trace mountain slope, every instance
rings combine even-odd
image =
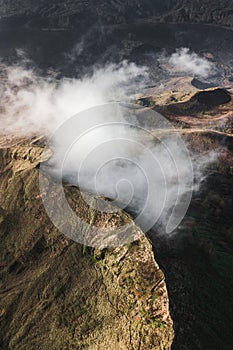
[[[92,249],[70,241],[55,228],[45,213],[38,185],[38,165],[44,148],[25,139],[19,146],[2,138],[0,154],[1,165],[0,174],[0,234],[1,238],[0,249],[0,306],[1,314],[0,347],[4,350],[43,350],[48,348],[56,350],[73,349],[137,349],[170,349],[173,338],[173,328],[169,312],[168,297],[163,274],[154,259],[151,246],[143,234],[132,244],[112,249],[102,250]],[[93,210],[89,208],[78,190],[72,187],[65,188],[67,197],[78,215],[88,222],[93,219]],[[132,219],[122,212],[119,217],[103,214],[97,215],[98,225],[102,225],[111,231],[113,221],[117,226]],[[132,228],[137,236],[140,231],[132,222]]]
[[[0,16],[3,18],[10,18],[21,17],[21,23],[44,25],[63,27],[70,27],[78,25],[85,20],[86,25],[89,23],[99,23],[106,24],[123,23],[143,18],[146,19],[153,17],[155,21],[165,21],[181,23],[188,22],[217,24],[223,26],[233,27],[233,4],[232,0],[222,0],[221,2],[214,0],[195,1],[185,0],[168,0],[164,1],[140,0],[125,1],[121,0],[116,1],[96,0],[85,1],[81,0],[69,0],[65,2],[60,0],[55,1],[51,0],[46,1],[42,0],[38,1],[34,0],[18,0],[13,2],[4,0],[0,0]]]

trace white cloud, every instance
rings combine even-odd
[[[55,80],[51,75],[46,78],[39,76],[32,70],[27,70],[17,65],[3,68],[4,78],[4,84],[1,88],[1,107],[0,112],[1,132],[4,133],[14,132],[28,134],[35,132],[40,133],[46,133],[50,132],[60,124],[73,115],[83,110],[111,101],[124,100],[128,100],[132,93],[132,88],[134,85],[138,88],[147,78],[147,71],[145,67],[139,67],[134,64],[124,61],[120,64],[111,64],[100,69],[96,69],[92,75],[86,76],[80,79],[69,79]]]
[[[199,56],[195,53],[190,51],[190,49],[186,48],[181,48],[176,50],[168,60],[169,68],[172,73],[183,73],[192,75],[196,75],[201,77],[206,78],[214,73],[216,68],[215,67],[214,63],[213,63],[205,58],[203,58]]]
[[[138,140],[143,140],[143,135],[137,132],[133,132],[131,128],[118,127],[111,124],[106,127],[99,128],[100,124],[108,123],[110,114],[113,122],[125,122],[124,115],[118,115],[104,108],[103,113],[93,112],[90,108],[100,106],[112,101],[128,101],[134,96],[133,92],[139,92],[148,76],[147,69],[125,61],[120,64],[112,64],[97,70],[91,75],[78,79],[63,79],[58,81],[51,77],[40,77],[31,70],[26,70],[19,66],[4,67],[5,78],[2,90],[0,115],[1,133],[19,133],[25,136],[33,133],[50,135],[57,128],[79,112],[86,111],[83,118],[78,114],[76,127],[70,129],[68,133],[62,132],[55,144],[53,165],[55,173],[62,163],[64,174],[69,181],[73,182],[73,175],[79,173],[79,180],[77,184],[83,189],[115,199],[118,195],[117,202],[130,203],[136,211],[142,211],[147,200],[143,216],[137,223],[141,224],[156,223],[156,219],[160,217],[163,223],[164,232],[172,210],[178,201],[182,202],[185,195],[189,201],[192,188],[192,165],[182,141],[175,135],[165,139],[160,143],[146,139],[138,145]],[[64,148],[71,137],[71,133],[87,127],[90,120],[95,130],[89,130],[72,149],[64,163],[62,157]],[[155,120],[155,127],[161,123],[158,115],[151,110],[148,121]],[[171,58],[171,62],[181,61],[180,56],[189,56],[186,49],[182,55],[178,53]],[[124,162],[119,162],[118,157],[124,158]],[[83,164],[83,169],[79,172],[80,164]],[[145,112],[142,119],[146,124]],[[199,180],[202,174],[198,174]]]

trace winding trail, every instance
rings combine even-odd
[[[190,128],[192,129],[180,129],[173,128],[169,129],[154,129],[152,132],[152,134],[156,136],[156,134],[175,133],[187,134],[198,133],[206,134],[211,133],[223,136],[229,137],[233,137],[233,134],[225,132],[212,129]]]

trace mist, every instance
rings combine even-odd
[[[124,61],[119,64],[110,64],[102,68],[95,69],[93,74],[83,76],[81,79],[72,79],[64,78],[57,80],[52,74],[45,77],[38,75],[34,69],[27,69],[22,65],[7,66],[3,65],[1,71],[3,78],[3,84],[0,91],[1,95],[1,109],[0,114],[1,128],[1,132],[6,134],[11,133],[22,133],[28,135],[35,133],[49,134],[68,118],[83,110],[112,101],[125,100],[133,99],[135,88],[136,85],[140,92],[140,86],[144,85],[148,77],[147,69],[144,67],[139,67],[134,64]]]
[[[173,74],[184,74],[193,76],[197,76],[201,78],[208,78],[216,73],[216,67],[214,63],[204,57],[199,56],[197,53],[193,52],[188,48],[181,48],[175,50],[177,51],[170,56],[164,55],[160,58],[161,63],[166,66],[166,70]]]
[[[87,191],[97,196],[112,200],[118,207],[130,211],[134,216],[136,223],[146,232],[156,225],[158,231],[170,233],[177,227],[185,215],[191,200],[192,192],[200,187],[206,165],[213,161],[213,157],[199,158],[197,163],[195,155],[190,152],[181,137],[177,134],[161,136],[156,130],[174,128],[165,118],[154,111],[127,104],[134,101],[137,95],[148,82],[148,68],[124,61],[119,64],[110,64],[94,70],[92,74],[86,75],[79,79],[69,79],[65,78],[58,80],[52,74],[45,77],[40,76],[36,71],[19,65],[3,66],[4,84],[1,89],[1,130],[2,134],[43,135],[52,138],[48,146],[53,148],[53,156],[46,165],[46,169],[57,178],[60,173],[66,182],[77,186],[83,191]],[[153,127],[155,133],[151,134],[150,120],[154,120]],[[143,124],[139,119],[143,117]]]

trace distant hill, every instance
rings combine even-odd
[[[121,23],[130,22],[139,19],[152,19],[156,21],[168,22],[187,23],[193,22],[198,23],[207,23],[232,27],[233,25],[233,0],[223,0],[220,2],[216,0],[155,0],[133,0],[129,1],[121,0],[91,0],[87,1],[83,0],[69,0],[65,1],[59,0],[16,0],[14,1],[0,0],[0,15],[2,19],[19,19],[14,23],[40,26],[61,27],[72,27],[84,22],[94,23],[96,22],[104,24],[111,23]]]

